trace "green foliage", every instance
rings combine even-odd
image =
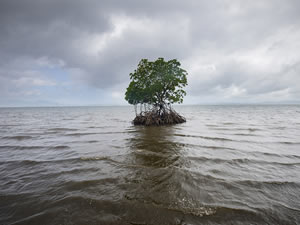
[[[159,58],[153,62],[143,59],[139,62],[137,69],[132,73],[130,73],[130,77],[131,81],[129,85],[125,94],[125,99],[131,104],[144,104],[144,103],[156,105],[160,105],[176,103],[183,103],[183,97],[187,94],[183,89],[187,84],[187,73],[184,69],[180,68],[180,63],[175,59],[165,62],[163,58]]]

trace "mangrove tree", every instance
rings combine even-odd
[[[139,63],[136,70],[132,73],[130,73],[130,79],[131,81],[125,93],[125,98],[130,104],[134,105],[136,116],[133,122],[136,125],[161,125],[181,123],[186,121],[184,117],[178,114],[172,107],[172,103],[182,103],[186,93],[183,89],[187,84],[187,72],[179,66],[182,66],[178,60],[174,59],[166,61],[162,58],[159,58],[155,61],[150,61],[146,59],[142,59]]]

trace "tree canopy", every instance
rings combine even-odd
[[[183,103],[183,97],[187,94],[183,89],[187,84],[187,72],[183,69],[179,67],[181,66],[180,62],[175,59],[170,60],[166,62],[163,58],[159,58],[155,61],[150,61],[146,59],[142,59],[139,63],[137,69],[132,73],[130,73],[130,77],[131,81],[129,85],[125,94],[125,98],[129,103],[134,105],[139,104],[151,104],[157,106],[162,106],[168,104],[179,103]]]

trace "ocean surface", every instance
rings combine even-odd
[[[177,111],[186,117],[187,123],[172,126],[158,127],[132,126],[131,121],[135,116],[133,107],[66,107],[32,108],[0,108],[0,224],[72,225],[117,224],[133,225],[188,224],[300,224],[300,106],[295,105],[273,106],[252,106],[177,106]]]

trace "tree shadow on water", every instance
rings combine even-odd
[[[137,126],[135,136],[129,139],[129,146],[131,150],[131,158],[134,162],[136,164],[146,167],[161,168],[165,168],[178,165],[181,154],[182,144],[177,142],[174,136],[176,129],[174,126],[147,127],[146,127]]]
[[[124,198],[128,205],[126,217],[130,221],[139,224],[180,224],[184,216],[180,209],[178,201],[182,193],[182,180],[184,173],[179,169],[184,162],[183,152],[185,147],[177,141],[174,135],[176,131],[176,126],[145,127],[137,126],[133,135],[128,141],[128,146],[130,150],[127,161],[127,166],[130,171],[125,179],[124,190],[126,188]]]

